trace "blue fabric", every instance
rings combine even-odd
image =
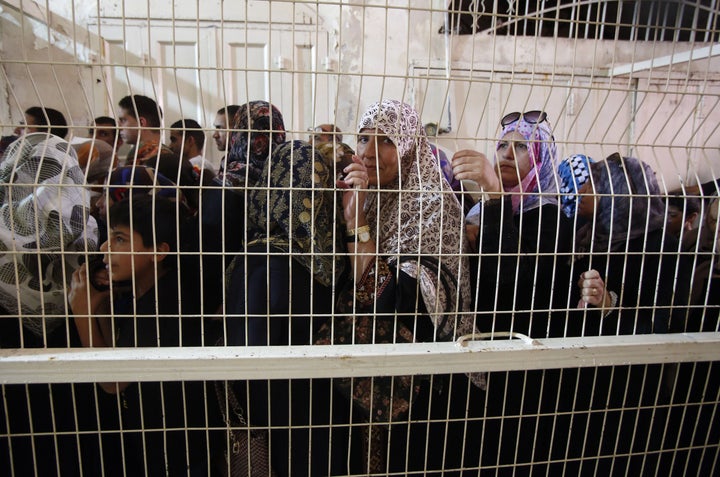
[[[558,166],[558,176],[560,181],[561,207],[564,214],[569,218],[573,218],[576,211],[577,201],[576,199],[578,190],[590,179],[590,164],[595,163],[591,157],[581,154],[574,154],[564,159]]]

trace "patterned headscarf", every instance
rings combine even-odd
[[[225,171],[216,178],[216,182],[230,186],[242,186],[245,182],[246,175],[254,182],[259,177],[265,164],[269,160],[272,148],[285,142],[286,138],[285,129],[282,115],[276,107],[265,101],[252,101],[241,106],[234,116],[233,123],[233,132],[231,137]]]
[[[325,160],[325,164],[334,171],[334,176],[338,178],[343,175],[343,169],[347,166],[352,163],[352,157],[355,153],[350,146],[344,143],[330,142],[316,144],[316,149]]]
[[[342,213],[337,209],[333,191],[335,180],[332,169],[327,166],[323,157],[308,143],[301,141],[291,141],[274,148],[271,161],[267,161],[256,183],[269,188],[249,188],[247,195],[247,243],[268,243],[289,254],[312,274],[318,282],[325,286],[331,286],[344,270],[345,262],[343,254],[338,252],[344,250],[344,244],[339,239],[345,235],[340,230],[340,221],[335,219]]]
[[[591,157],[581,154],[576,154],[568,157],[563,160],[558,167],[558,174],[560,182],[561,203],[562,211],[567,217],[572,218],[575,216],[577,201],[577,192],[590,178],[590,165],[595,162]]]
[[[522,118],[502,128],[500,138],[511,132],[516,131],[527,141],[528,151],[533,166],[530,171],[521,181],[518,185],[505,190],[512,193],[511,197],[514,214],[519,215],[521,202],[523,211],[528,211],[549,204],[557,204],[558,185],[555,170],[557,159],[557,151],[552,132],[546,120],[536,124],[528,123]],[[518,192],[525,192],[521,196]]]
[[[86,172],[86,180],[89,185],[98,182],[105,182],[110,172],[114,167],[114,163],[116,159],[113,147],[102,141],[98,140],[90,140],[77,144],[73,144],[77,154],[79,164]]]
[[[90,193],[85,186],[85,177],[74,150],[64,139],[44,133],[32,133],[22,137],[9,146],[0,166],[0,305],[12,314],[45,315],[45,330],[49,331],[66,322],[66,294],[72,272],[80,266],[80,259],[88,251],[97,251],[97,224],[89,212]],[[43,318],[24,319],[22,324],[40,337],[43,333]],[[54,315],[63,315],[63,318],[50,318]]]
[[[446,323],[438,332],[443,339],[450,339],[460,334],[473,333],[474,321],[468,314],[459,316],[456,329],[453,314],[469,310],[470,306],[469,268],[466,259],[462,254],[465,248],[463,212],[452,190],[444,178],[436,157],[432,153],[418,113],[411,106],[395,100],[385,100],[369,107],[359,122],[358,130],[369,128],[387,136],[396,146],[400,161],[399,178],[383,188],[388,190],[369,194],[365,206],[367,220],[374,234],[376,228],[378,251],[388,257],[388,261],[419,282],[423,301],[435,325]],[[421,263],[421,257],[433,257],[441,263],[442,269]],[[443,282],[447,284],[450,293],[446,294]],[[450,277],[440,276],[446,270]]]
[[[648,233],[662,228],[665,224],[665,207],[660,195],[660,191],[654,172],[650,166],[642,161],[629,157],[622,158],[619,154],[613,154],[604,161],[591,164],[592,179],[595,193],[598,197],[595,213],[595,219],[578,230],[576,248],[581,252],[625,251],[627,241],[643,236]]]

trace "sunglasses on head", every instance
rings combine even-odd
[[[533,110],[522,113],[520,112],[513,112],[506,115],[501,119],[501,123],[502,127],[505,127],[516,122],[522,118],[526,122],[530,124],[537,124],[541,123],[547,119],[547,114],[543,111]]]
[[[628,172],[625,166],[625,162],[623,158],[616,152],[607,157],[606,161],[618,164],[619,167],[623,173],[626,177],[631,191],[633,195],[637,195],[637,189],[631,175]]]

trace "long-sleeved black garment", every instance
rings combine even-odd
[[[479,252],[477,258],[477,284],[474,288],[477,300],[477,326],[482,332],[497,331],[514,331],[533,337],[544,337],[555,334],[550,327],[548,320],[550,308],[566,308],[568,289],[568,259],[572,244],[572,224],[556,205],[545,205],[514,216],[509,197],[499,200],[491,200],[483,205],[477,248]]]
[[[577,313],[568,320],[568,332],[569,336],[593,336],[623,334],[663,333],[671,329],[683,330],[686,317],[690,278],[688,263],[677,253],[679,246],[675,237],[660,230],[650,231],[646,236],[629,240],[626,251],[617,251],[589,254],[580,258],[573,263],[572,275],[576,284],[582,272],[591,268],[597,270],[605,282],[606,289],[618,294],[618,306],[603,317],[601,313]],[[579,299],[579,287],[573,286],[570,303],[575,305]]]

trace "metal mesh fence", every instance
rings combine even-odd
[[[0,1],[1,92],[0,229],[0,470],[7,475],[708,475],[716,474],[720,436],[718,426],[718,213],[720,69],[716,2],[267,1],[158,3],[149,0],[28,2]]]

